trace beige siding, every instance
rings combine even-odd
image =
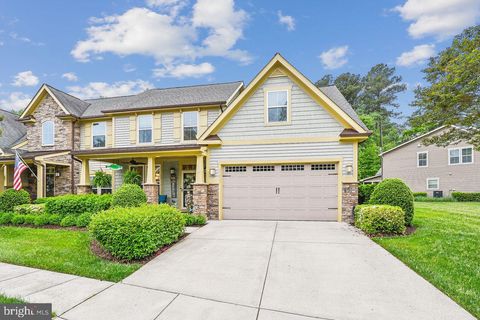
[[[317,104],[314,100],[287,77],[276,77],[274,78],[269,78],[245,103],[218,134],[222,140],[247,140],[263,138],[267,139],[274,138],[317,137],[328,137],[337,136],[343,129],[342,125],[336,120],[321,106]],[[291,124],[285,125],[265,126],[265,112],[264,89],[275,87],[291,87]]]
[[[131,145],[130,138],[130,120],[128,116],[123,116],[125,117],[115,117],[114,123],[115,127],[114,132],[115,136],[114,141],[115,139],[115,143],[114,147],[126,147]]]
[[[220,109],[209,109],[208,111],[207,118],[208,126],[209,126],[217,119],[220,114]]]
[[[82,122],[80,125],[80,148],[83,149],[91,149],[92,147],[92,123],[97,122],[95,121],[90,121],[86,122]],[[105,120],[106,124],[106,147],[110,149],[113,145],[113,133],[112,120]]]
[[[439,190],[443,191],[444,195],[448,195],[453,191],[480,192],[480,166],[478,162],[480,159],[480,152],[474,152],[473,164],[448,165],[448,148],[454,148],[468,146],[467,144],[463,143],[445,148],[432,145],[428,146],[421,145],[421,141],[416,141],[384,155],[383,160],[383,178],[399,178],[406,182],[409,187],[415,192],[427,192],[432,196],[433,190],[427,190],[427,178],[439,178]],[[417,152],[428,151],[428,167],[417,167]]]

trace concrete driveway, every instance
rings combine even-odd
[[[475,319],[446,296],[383,249],[348,225],[340,223],[308,222],[225,221],[213,222],[193,233],[186,239],[146,265],[119,284],[113,286],[84,302],[60,317],[67,319],[118,319],[132,317],[136,319],[224,319],[297,320],[317,318],[330,319]]]

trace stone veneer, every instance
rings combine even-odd
[[[207,215],[209,219],[218,220],[219,218],[219,185],[217,184],[210,184],[208,185],[207,194]]]
[[[353,223],[354,221],[354,214],[353,212],[354,208],[358,203],[358,183],[343,183],[342,188],[342,222]]]
[[[146,193],[147,199],[147,203],[154,204],[158,204],[159,185],[157,184],[144,184],[143,187],[144,192]]]
[[[77,194],[87,194],[92,193],[92,186],[90,185],[82,185],[78,184],[76,187]]]
[[[193,184],[193,213],[196,214],[201,214],[208,215],[208,184],[202,183],[197,183]]]

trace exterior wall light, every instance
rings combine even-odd
[[[209,170],[210,177],[211,176],[215,176],[216,174],[216,169],[213,168]]]
[[[347,175],[352,175],[353,173],[353,166],[350,164],[349,164],[345,166]]]

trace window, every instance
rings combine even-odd
[[[151,143],[152,141],[152,135],[153,119],[152,115],[141,115],[139,116],[138,117],[138,142],[141,143]]]
[[[334,170],[335,170],[336,165],[333,163],[326,163],[324,164],[312,164],[311,166],[311,170],[314,171]]]
[[[98,148],[105,147],[106,145],[106,123],[104,122],[96,122],[92,124],[92,147],[94,148]]]
[[[271,171],[275,171],[275,166],[271,165],[255,165],[257,166],[253,166],[253,172],[258,172]]]
[[[42,123],[42,145],[45,146],[53,146],[54,144],[54,122],[50,120],[49,120]]]
[[[473,163],[473,148],[471,147],[466,147],[462,148],[458,148],[450,149],[448,150],[449,154],[449,165],[466,164]]]
[[[282,165],[281,167],[281,171],[304,171],[304,165],[290,164],[288,165]]]
[[[225,172],[246,172],[246,166],[226,166],[225,168]]]
[[[198,112],[194,111],[190,111],[192,112],[184,112],[183,115],[183,140],[185,141],[189,141],[196,140],[197,133],[198,129],[197,127],[198,119]]]
[[[289,95],[287,90],[282,90],[278,91],[271,91],[267,92],[267,111],[268,123],[279,123],[288,121],[288,103]]]
[[[438,190],[439,188],[439,178],[427,178],[427,190]]]
[[[428,152],[418,152],[417,155],[417,167],[428,167]]]

